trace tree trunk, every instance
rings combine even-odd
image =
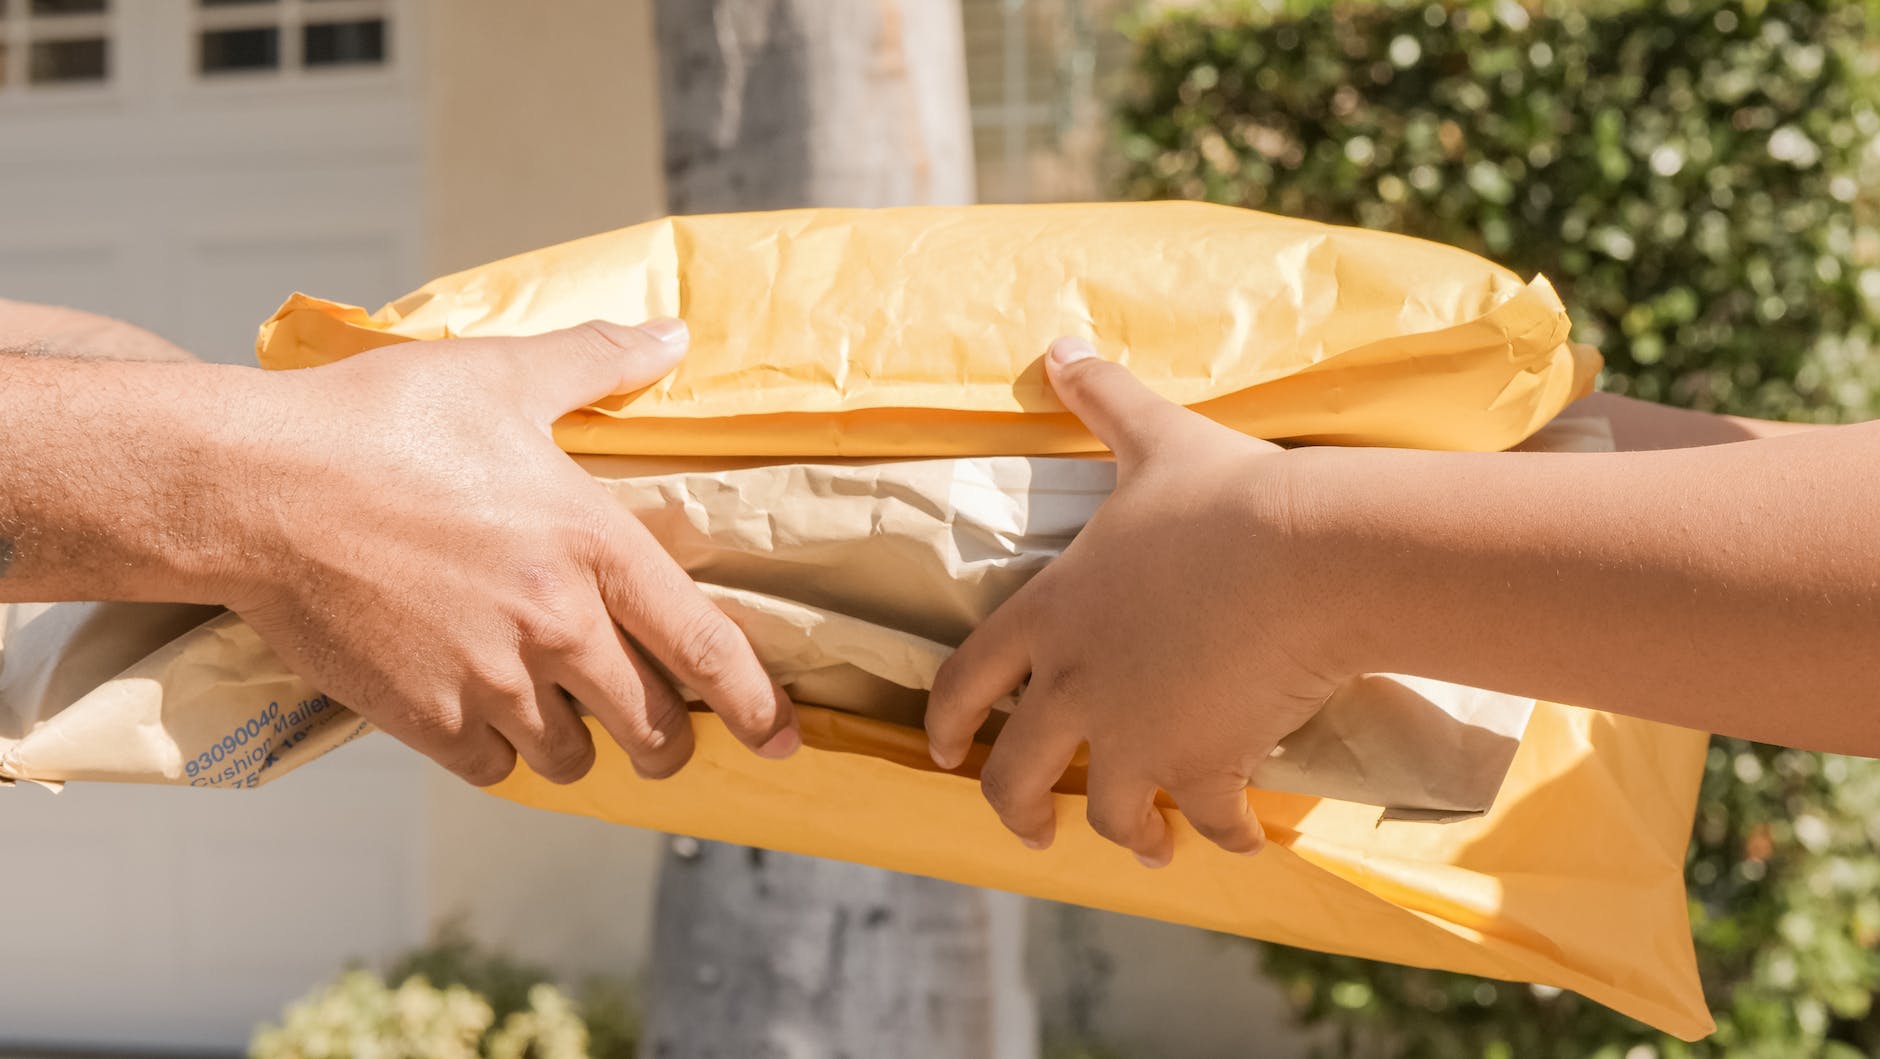
[[[973,171],[959,0],[657,0],[657,15],[669,204],[675,213],[823,206],[871,206],[965,203],[973,199]]]
[[[744,1059],[748,1057],[851,1057],[855,1059],[1029,1059],[1037,1054],[1035,1019],[1022,965],[1022,909],[1012,896],[834,862],[675,838],[661,867],[647,1025],[641,1053],[647,1059]],[[669,203],[674,213],[817,206],[874,206],[971,201],[973,179],[959,0],[656,0]]]

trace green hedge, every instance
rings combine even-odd
[[[1609,362],[1605,388],[1701,408],[1798,419],[1869,418],[1880,408],[1880,352],[1875,349],[1880,287],[1880,235],[1872,224],[1875,116],[1868,6],[1854,3],[1669,1],[1625,4],[1274,4],[1277,13],[1245,4],[1155,15],[1135,27],[1136,65],[1119,110],[1126,196],[1203,198],[1318,219],[1396,230],[1466,246],[1525,273],[1544,272],[1567,299],[1579,338],[1599,346]],[[1307,1020],[1332,1026],[1330,1053],[1347,1056],[1647,1059],[1654,1056],[1880,1055],[1880,859],[1880,764],[1718,740],[1712,747],[1687,873],[1700,961],[1720,1033],[1688,1047],[1570,994],[1275,948],[1266,957]]]
[[[1880,295],[1880,238],[1858,196],[1874,168],[1866,150],[1880,128],[1866,70],[1845,43],[1865,36],[1865,8],[1849,3],[1668,2],[1622,6],[1334,6],[1293,17],[1261,17],[1244,7],[1165,16],[1138,29],[1135,79],[1121,112],[1128,198],[1198,197],[1294,215],[1400,231],[1467,246],[1525,273],[1542,272],[1563,289],[1582,339],[1601,348],[1609,361],[1608,389],[1686,405],[1786,418],[1870,417],[1880,404],[1880,363],[1872,354]]]

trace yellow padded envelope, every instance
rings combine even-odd
[[[271,369],[317,365],[388,343],[449,336],[530,334],[598,318],[684,317],[695,336],[688,359],[662,383],[564,418],[556,437],[571,452],[729,456],[933,456],[1100,452],[1044,385],[1037,358],[1057,334],[1084,334],[1163,394],[1252,435],[1313,442],[1496,451],[1520,443],[1590,387],[1598,356],[1566,342],[1568,321],[1553,291],[1452,247],[1213,206],[1161,204],[808,211],[667,219],[543,250],[440,279],[374,313],[296,294],[262,329],[258,352]],[[598,727],[599,764],[585,781],[559,788],[521,768],[494,792],[525,804],[647,827],[893,868],[1341,953],[1566,987],[1689,1040],[1711,1031],[1689,936],[1682,870],[1705,744],[1704,735],[1563,705],[1538,705],[1495,806],[1482,817],[1449,824],[1379,821],[1376,808],[1300,796],[1250,792],[1274,844],[1254,859],[1226,854],[1202,840],[1169,808],[1178,843],[1174,866],[1153,872],[1085,827],[1079,775],[1059,785],[1060,838],[1046,853],[1026,851],[999,824],[974,782],[983,747],[955,774],[934,769],[919,730],[806,705],[804,751],[785,763],[751,756],[711,714],[694,714],[698,755],[677,777],[642,782]]]
[[[836,455],[875,456],[1066,454],[1101,450],[1047,389],[1039,357],[1057,335],[1083,334],[1162,394],[1245,432],[1273,439],[1451,449],[1504,448],[1521,441],[1592,384],[1598,357],[1566,343],[1568,319],[1544,278],[1529,282],[1462,250],[1395,235],[1287,219],[1218,205],[1176,203],[828,210],[669,218],[577,241],[440,279],[374,312],[296,294],[261,330],[258,357],[266,368],[307,367],[404,339],[536,333],[598,318],[630,322],[677,314],[692,327],[692,349],[677,371],[648,389],[564,418],[556,435],[569,452],[759,456]]]

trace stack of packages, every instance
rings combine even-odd
[[[1567,341],[1568,321],[1554,292],[1452,247],[1212,206],[1175,204],[824,211],[665,219],[439,279],[374,313],[296,294],[261,330],[263,366],[297,369],[411,339],[531,334],[591,320],[682,316],[694,336],[686,361],[657,385],[565,417],[556,439],[633,511],[738,623],[801,709],[805,750],[783,763],[750,755],[710,713],[694,713],[698,753],[676,777],[642,781],[592,718],[599,761],[586,780],[557,787],[520,766],[494,793],[525,804],[643,827],[875,865],[1335,952],[1569,988],[1687,1039],[1710,1031],[1688,931],[1681,870],[1705,744],[1700,733],[1402,675],[1352,680],[1266,764],[1249,795],[1273,843],[1260,857],[1235,857],[1202,840],[1170,809],[1179,856],[1155,872],[1082,826],[1083,776],[1075,769],[1057,786],[1060,837],[1042,854],[1021,848],[980,798],[975,777],[984,746],[952,773],[930,763],[919,721],[926,689],[950,647],[1069,543],[1115,484],[1099,445],[1048,391],[1039,356],[1058,334],[1082,334],[1160,393],[1245,433],[1292,442],[1474,450],[1611,448],[1603,422],[1554,418],[1591,384],[1598,357]],[[195,608],[91,604],[15,610],[0,627],[0,780],[92,780],[254,787],[364,732],[365,723],[295,679],[236,617]]]

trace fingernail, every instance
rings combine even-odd
[[[930,744],[929,749],[930,757],[939,768],[946,770],[957,768],[960,762],[956,759],[951,759],[937,747]]]
[[[777,733],[758,749],[757,753],[765,758],[780,759],[788,757],[796,752],[802,746],[802,738],[795,728],[788,728]]]
[[[662,317],[646,321],[638,327],[643,332],[672,347],[684,347],[689,339],[689,329],[683,321],[673,317]]]
[[[1170,863],[1171,857],[1167,854],[1155,856],[1139,853],[1135,854],[1138,860],[1145,868],[1158,869],[1165,867]]]
[[[1021,842],[1029,849],[1036,851],[1043,851],[1049,847],[1051,841],[1027,837],[1021,837]]]
[[[1066,336],[1055,340],[1049,348],[1048,354],[1053,363],[1059,366],[1064,366],[1097,356],[1096,350],[1087,339],[1074,336]]]

